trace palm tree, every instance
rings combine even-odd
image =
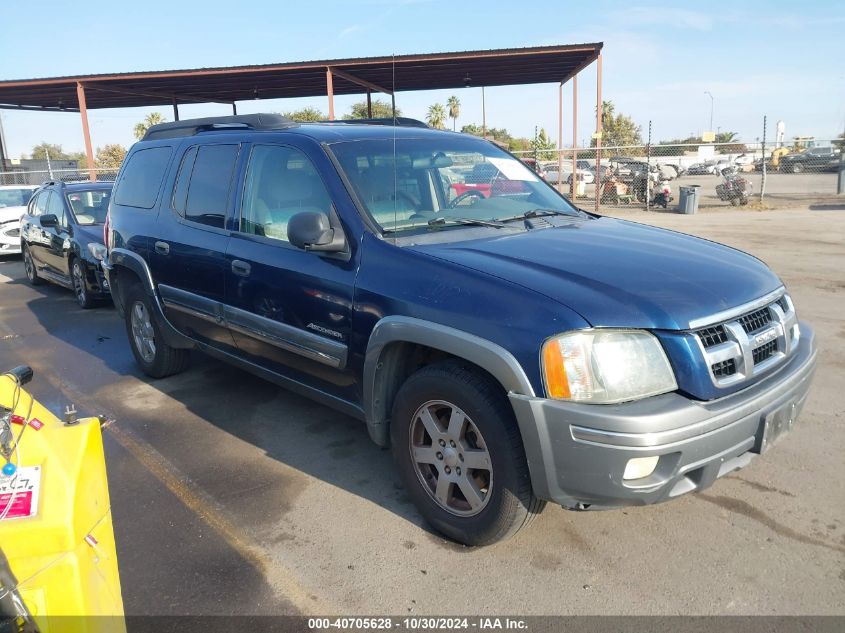
[[[443,105],[438,103],[430,105],[427,112],[427,122],[429,126],[438,129],[442,129],[445,127],[446,111]]]
[[[166,121],[166,118],[160,112],[152,112],[146,116],[142,122],[137,123],[134,127],[134,136],[140,140],[146,133],[149,127]]]
[[[737,140],[738,134],[735,132],[720,132],[715,135],[715,143],[732,143]]]
[[[460,102],[457,96],[453,95],[448,98],[446,103],[448,110],[448,116],[453,119],[453,131],[457,130],[456,129],[456,121],[460,114]]]

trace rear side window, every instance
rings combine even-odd
[[[172,151],[172,147],[166,146],[139,150],[131,155],[115,192],[114,197],[115,204],[146,209],[151,209],[155,204]]]
[[[230,188],[239,149],[239,145],[202,145],[197,150],[188,186],[184,214],[186,220],[218,228],[223,228],[228,204]],[[177,183],[174,198],[179,192],[179,183]]]

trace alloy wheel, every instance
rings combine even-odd
[[[477,515],[485,508],[491,496],[493,481],[492,463],[489,451],[479,430],[469,416],[455,405],[445,401],[428,401],[418,408],[413,417],[409,439],[409,450],[416,474],[423,488],[441,508],[454,515],[465,517]]]
[[[154,330],[150,317],[149,312],[144,304],[140,301],[136,301],[133,305],[131,310],[130,321],[133,338],[136,349],[143,360],[147,363],[153,363],[155,359],[156,349]]]
[[[72,268],[72,279],[74,290],[77,300],[80,305],[85,306],[87,299],[84,276],[81,265],[78,261],[74,261]]]

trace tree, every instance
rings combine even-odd
[[[305,107],[298,110],[282,112],[281,115],[292,120],[302,122],[309,122],[324,121],[328,118],[319,108],[311,107]]]
[[[95,162],[97,168],[118,169],[125,158],[127,150],[122,146],[118,144],[108,144],[104,146],[97,148]]]
[[[154,125],[165,122],[166,118],[159,112],[152,112],[145,117],[144,120],[135,125],[133,131],[135,137],[139,140],[143,138],[149,128]]]
[[[56,144],[52,144],[45,142],[41,142],[41,143],[33,147],[30,154],[32,159],[46,160],[48,153],[51,160],[67,159],[70,157],[62,149],[61,145]]]
[[[738,133],[734,132],[720,132],[715,135],[715,140],[714,142],[718,144],[723,143],[731,143],[735,141],[738,137]]]
[[[432,127],[438,129],[442,129],[445,127],[446,111],[443,105],[439,103],[436,103],[429,106],[426,117],[427,123]]]
[[[448,110],[448,115],[453,121],[453,132],[456,128],[456,121],[460,114],[460,101],[457,96],[453,95],[448,98],[446,103]]]
[[[392,103],[378,99],[372,99],[372,118],[392,118],[393,114]],[[369,118],[366,101],[361,101],[352,105],[350,113],[342,117],[347,120],[354,119],[364,119]],[[396,107],[396,117],[401,116],[401,110]]]
[[[530,143],[530,147],[534,152],[538,160],[553,160],[556,156],[556,152],[554,151],[556,147],[555,143],[549,138],[544,128],[540,128],[540,131]]]
[[[610,101],[602,101],[602,145],[607,147],[622,146],[642,145],[641,127],[635,124],[631,118],[621,113],[615,115],[615,105]],[[596,146],[596,140],[592,139],[592,146]]]

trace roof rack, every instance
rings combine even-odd
[[[150,126],[142,140],[153,140],[191,136],[203,131],[237,129],[248,130],[271,130],[284,129],[299,126],[296,122],[278,114],[266,113],[201,118],[162,123]]]
[[[325,123],[361,124],[369,125],[400,126],[429,128],[427,124],[419,120],[407,117],[388,117],[384,118],[354,119],[330,120]]]

